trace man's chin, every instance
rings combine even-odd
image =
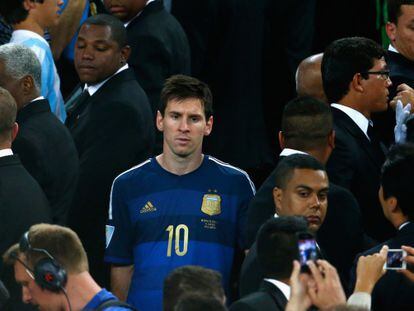
[[[309,224],[308,228],[309,230],[312,234],[316,234],[320,227],[320,225],[314,224]]]

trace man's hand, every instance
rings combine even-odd
[[[406,136],[407,128],[405,123],[410,114],[411,108],[411,104],[409,103],[404,106],[400,99],[399,101],[398,99],[395,109],[396,113],[396,125],[394,129],[395,141],[397,143],[405,143],[406,139]]]
[[[388,246],[384,245],[378,254],[376,253],[372,255],[364,256],[360,256],[358,260],[357,269],[357,278],[355,287],[353,292],[363,292],[371,294],[374,287],[377,282],[386,272],[383,268],[387,258]]]
[[[338,305],[345,304],[346,300],[345,294],[341,285],[336,269],[325,260],[318,260],[317,262],[318,266],[316,266],[314,262],[310,261],[307,263],[314,279],[308,282],[308,294],[311,299],[312,303],[320,309],[328,309]]]
[[[406,84],[399,84],[397,88],[397,94],[389,103],[391,107],[392,107],[395,111],[397,102],[399,99],[402,103],[404,107],[406,105],[409,103],[414,103],[414,89],[409,86]]]
[[[406,251],[407,252],[407,256],[402,260],[406,261],[408,267],[409,264],[412,267],[414,267],[414,248],[412,247],[406,246],[402,246],[402,249]],[[397,271],[405,275],[410,281],[414,282],[414,273],[407,269],[402,269],[404,270],[399,270]]]
[[[294,259],[292,273],[290,279],[291,292],[289,301],[284,311],[306,311],[312,304],[310,298],[307,293],[307,284],[310,278],[310,275],[306,273],[300,273],[300,265],[298,261]]]

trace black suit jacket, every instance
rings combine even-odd
[[[12,145],[13,151],[18,154],[23,165],[28,171],[37,181],[42,188],[49,201],[52,212],[52,218],[53,222],[61,225],[66,225],[67,215],[72,202],[76,187],[78,177],[79,163],[77,152],[75,145],[69,131],[56,117],[50,110],[49,102],[46,99],[34,101],[28,104],[18,112],[16,121],[19,125],[19,131],[17,136]]]
[[[331,181],[350,190],[354,195],[358,202],[361,210],[364,229],[367,234],[376,240],[383,241],[393,235],[395,231],[390,224],[384,217],[378,197],[378,193],[380,186],[380,175],[381,167],[385,159],[384,152],[378,142],[370,142],[360,128],[355,124],[351,118],[339,109],[332,108],[334,123],[334,128],[336,135],[335,144],[335,148],[332,153],[327,164],[328,175]]]
[[[284,311],[287,303],[286,297],[283,294],[281,290],[271,283],[263,280],[258,291],[251,294],[239,300],[232,304],[229,310],[232,311],[268,311]]]
[[[66,123],[74,139],[80,161],[80,169],[79,180],[73,207],[69,214],[68,223],[79,235],[88,254],[91,271],[101,284],[104,278],[103,257],[105,246],[105,225],[108,215],[109,197],[112,181],[119,174],[149,157],[152,152],[154,137],[154,129],[151,111],[147,97],[137,82],[132,69],[127,69],[110,78],[96,93],[87,100],[84,110],[80,113],[69,114]]]
[[[156,0],[146,6],[142,11],[139,16],[133,19],[127,27],[127,35],[128,43],[131,47],[131,54],[129,58],[128,63],[133,69],[136,75],[137,80],[148,96],[154,116],[159,106],[160,95],[165,79],[175,74],[190,74],[190,50],[187,38],[182,28],[175,18],[165,10],[162,0]]]
[[[324,222],[318,232],[317,237],[319,245],[324,251],[324,255],[337,269],[341,277],[343,284],[347,284],[349,277],[349,272],[356,254],[374,245],[363,232],[361,215],[358,204],[352,194],[347,190],[330,182],[330,187],[328,195],[328,205],[327,214]],[[275,213],[275,208],[272,191],[275,186],[275,169],[263,184],[249,204],[248,215],[247,233],[249,245],[253,243],[260,226]],[[251,292],[253,289],[241,290],[242,293]],[[250,289],[249,281],[241,283],[242,288],[246,283]],[[257,288],[260,278],[256,278],[255,286]]]
[[[384,276],[376,284],[372,293],[372,310],[414,310],[414,301],[413,297],[414,289],[414,283],[410,281],[403,275],[394,271],[388,270]],[[402,245],[414,247],[414,223],[409,223],[400,230],[397,233],[393,238],[363,253],[358,255],[355,261],[352,276],[352,288],[355,284],[356,276],[356,264],[360,255],[367,256],[379,252],[383,245],[388,245],[389,249],[400,249]]]
[[[44,222],[51,222],[51,217],[49,205],[45,196],[39,185],[22,165],[17,155],[0,157],[0,218],[1,222],[0,231],[0,254],[4,254],[7,249],[14,244],[18,243],[23,233],[27,231],[31,225]],[[6,268],[0,258],[0,264],[1,278],[10,292],[11,298],[7,305],[1,310],[34,310],[21,302],[21,287],[15,283],[14,278],[13,267],[7,266]]]

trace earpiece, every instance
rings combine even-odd
[[[33,248],[30,243],[29,232],[26,232],[22,237],[20,241],[19,247],[21,252],[26,253],[30,251],[35,252],[39,252],[47,256],[38,261],[34,266],[32,271],[34,276],[35,282],[42,288],[49,290],[53,292],[58,292],[62,290],[66,284],[67,280],[67,274],[65,270],[55,259],[47,250],[40,248]],[[26,263],[25,265],[26,269],[27,267]]]

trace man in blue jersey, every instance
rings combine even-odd
[[[23,302],[36,306],[41,310],[55,311],[88,310],[97,310],[118,311],[135,310],[133,307],[119,301],[113,294],[102,288],[96,283],[89,273],[87,256],[79,238],[71,229],[57,225],[43,224],[34,225],[23,235],[19,243],[12,246],[7,250],[3,257],[4,262],[14,266],[14,275],[17,283],[21,285]]]
[[[142,311],[153,311],[162,310],[162,290],[164,278],[176,267],[192,264],[219,271],[222,275],[225,288],[228,286],[235,246],[245,249],[245,239],[246,207],[255,192],[254,186],[245,172],[202,153],[203,138],[210,134],[213,125],[211,93],[207,85],[193,78],[177,74],[167,80],[162,91],[160,109],[157,113],[156,122],[158,129],[163,132],[163,153],[142,163],[118,176],[115,180],[112,187],[107,230],[107,246],[105,260],[112,264],[111,273],[112,290],[121,300],[125,299]]]

